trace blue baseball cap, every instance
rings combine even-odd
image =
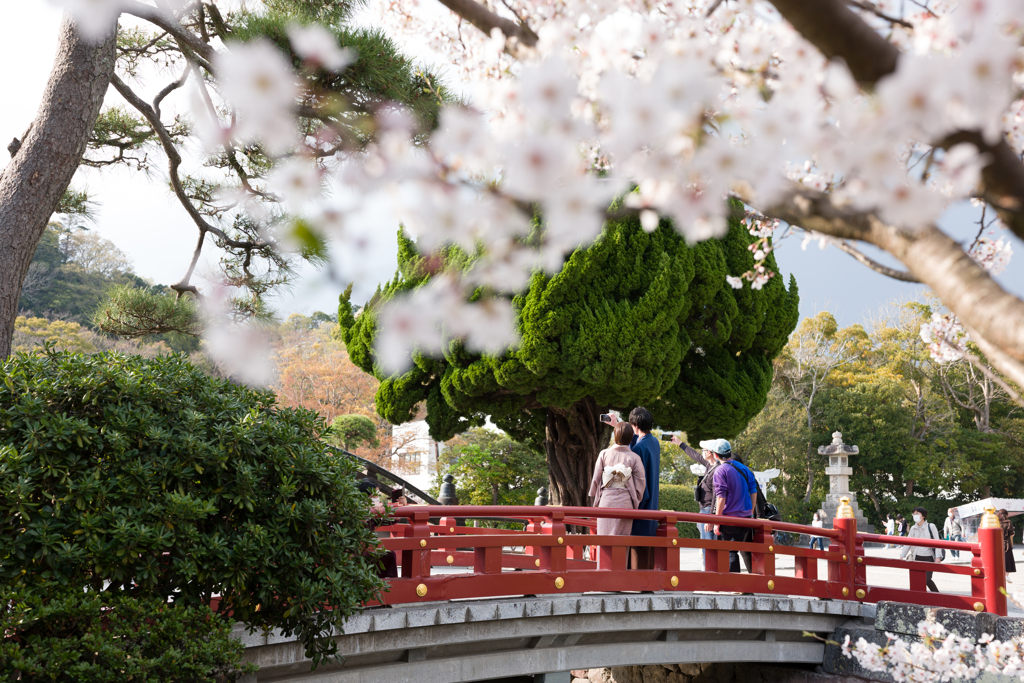
[[[724,439],[713,439],[699,442],[700,448],[714,452],[720,455],[731,454],[731,446],[730,442]]]

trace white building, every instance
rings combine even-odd
[[[445,445],[432,439],[429,435],[429,429],[425,420],[418,420],[400,425],[393,426],[392,435],[396,455],[392,456],[396,464],[395,471],[412,484],[425,492],[435,483],[439,456]],[[401,468],[397,466],[399,462],[403,464]]]

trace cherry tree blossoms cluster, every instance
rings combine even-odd
[[[516,342],[509,294],[521,289],[535,271],[557,272],[566,254],[598,238],[609,211],[634,212],[648,231],[667,218],[691,242],[723,236],[728,228],[727,196],[737,196],[760,213],[748,213],[745,224],[758,241],[752,246],[753,268],[727,276],[731,287],[762,287],[774,274],[765,264],[777,224],[770,209],[804,189],[829,193],[837,205],[875,213],[881,220],[909,231],[932,223],[950,203],[970,197],[985,161],[973,144],[937,145],[948,134],[961,129],[978,130],[985,140],[1021,141],[1017,90],[1024,77],[1020,52],[1021,0],[939,3],[892,26],[893,40],[907,51],[894,71],[869,92],[859,87],[844,64],[829,61],[766,4],[749,0],[725,3],[582,0],[533,0],[498,10],[507,20],[536,27],[536,43],[510,57],[502,31],[483,32],[454,14],[422,0],[391,0],[378,6],[377,17],[393,35],[423,35],[473,92],[472,104],[444,108],[438,129],[425,141],[406,113],[383,105],[375,113],[376,134],[369,145],[344,149],[341,160],[325,164],[322,153],[339,140],[302,135],[292,112],[306,85],[269,43],[226,44],[213,61],[217,83],[213,94],[198,84],[194,114],[211,147],[260,141],[280,162],[264,189],[230,188],[242,207],[255,192],[275,192],[296,215],[349,249],[360,249],[360,216],[371,202],[386,202],[424,252],[455,244],[478,257],[468,273],[445,275],[381,311],[380,362],[389,371],[407,367],[414,351],[435,352],[456,337],[476,351],[495,352]],[[312,64],[340,70],[353,59],[313,27],[290,32],[294,50]],[[1009,254],[1008,244],[992,240],[978,243],[975,258],[996,268]],[[116,7],[121,0],[65,0],[71,11]],[[940,347],[955,348],[956,335],[933,324],[928,332]],[[542,233],[531,231],[535,209],[540,213]]]
[[[1024,679],[1024,643],[1018,640],[999,641],[987,634],[976,640],[950,634],[940,623],[922,621],[918,625],[920,639],[908,642],[890,633],[886,634],[888,641],[885,645],[878,645],[861,638],[853,646],[847,634],[841,650],[846,657],[854,659],[866,670],[886,673],[899,683],[943,683],[953,680],[971,680],[986,672]]]

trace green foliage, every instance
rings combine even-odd
[[[512,299],[522,342],[499,358],[469,354],[460,343],[452,343],[442,359],[416,354],[414,367],[405,374],[387,377],[375,365],[372,351],[376,334],[376,305],[426,283],[424,259],[407,240],[400,241],[398,273],[356,319],[346,296],[339,305],[339,324],[352,361],[381,380],[376,402],[378,412],[394,424],[409,421],[417,405],[426,401],[431,436],[444,441],[489,417],[517,440],[536,446],[543,442],[548,412],[565,410],[590,396],[599,410],[647,405],[660,427],[685,430],[693,439],[737,434],[763,406],[772,378],[772,359],[782,348],[797,319],[797,290],[792,280],[789,292],[777,277],[760,290],[733,290],[725,281],[726,274],[743,272],[751,266],[750,235],[734,216],[727,237],[690,246],[666,220],[652,233],[645,232],[635,216],[609,222],[597,243],[574,252],[555,276],[535,273],[527,290]],[[466,257],[452,248],[442,254],[447,268],[465,268]]]
[[[67,591],[44,602],[33,596],[5,595],[5,603],[0,609],[0,668],[6,681],[10,677],[23,683],[63,682],[100,683],[138,682],[211,683],[244,673],[253,673],[256,668],[253,664],[242,665],[243,643],[230,637],[232,621],[216,614],[204,605],[172,605],[153,597],[136,598],[95,592]]]
[[[202,333],[202,323],[198,304],[192,295],[178,296],[169,291],[152,291],[158,288],[140,288],[121,285],[111,288],[106,299],[93,315],[92,321],[97,328],[114,336],[132,339],[170,333],[198,338]]]
[[[257,391],[206,376],[179,355],[152,359],[106,353],[89,356],[53,352],[41,355],[17,355],[0,366],[0,520],[0,587],[38,596],[87,589],[153,597],[182,606],[205,605],[219,594],[218,612],[255,628],[279,628],[286,634],[297,634],[316,661],[335,650],[331,631],[383,586],[361,553],[376,538],[365,525],[366,501],[355,489],[356,465],[326,452],[319,440],[324,427],[320,418],[307,410],[278,408],[273,393]]]
[[[670,510],[680,512],[699,513],[699,507],[694,498],[694,490],[693,486],[667,484],[661,484],[659,488],[659,506],[661,510]],[[683,538],[700,538],[695,523],[677,523],[678,535]]]
[[[345,414],[335,417],[326,435],[326,440],[347,450],[352,451],[364,445],[376,447],[380,444],[377,434],[377,424],[371,418],[358,414]]]
[[[123,255],[112,243],[97,236],[69,229],[58,223],[51,223],[41,237],[20,294],[19,310],[77,321],[87,322],[111,289],[118,285],[140,287],[149,287],[146,283],[132,273]]]
[[[513,441],[508,435],[482,428],[475,428],[456,438],[439,454],[437,489],[444,474],[452,474],[460,504],[467,505],[533,505],[538,487],[547,486],[548,480],[545,458],[529,447]]]

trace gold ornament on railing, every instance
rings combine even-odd
[[[853,509],[850,503],[850,497],[842,497],[840,500],[840,504],[837,509],[835,517],[836,519],[843,518],[853,518],[855,517]]]
[[[985,512],[982,516],[980,523],[979,528],[1000,528],[1001,524],[994,507],[990,506],[985,508]]]

